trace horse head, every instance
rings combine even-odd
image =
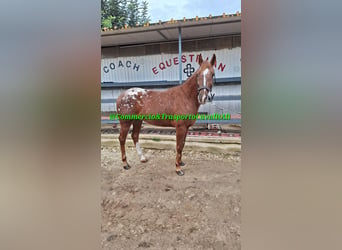
[[[209,102],[213,100],[215,94],[212,94],[212,88],[215,74],[213,66],[215,65],[216,61],[216,56],[214,53],[210,61],[211,62],[205,61],[203,61],[202,55],[199,56],[199,60],[198,62],[200,66],[199,70],[196,74],[197,78],[197,92],[198,102],[201,104],[205,104],[208,99]]]

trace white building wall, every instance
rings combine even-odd
[[[179,80],[179,69],[178,54],[161,54],[159,55],[152,55],[133,57],[106,58],[101,60],[101,82],[114,82],[114,83],[158,81],[175,81]],[[215,69],[215,74],[217,78],[241,77],[241,48],[237,47],[232,49],[211,50],[201,53],[204,60],[208,57],[209,61],[215,52],[217,61]],[[198,56],[201,54],[197,52],[188,52],[182,54],[182,79],[185,80],[189,77],[189,72],[198,69]]]
[[[162,54],[158,55],[152,55],[131,57],[106,58],[101,60],[101,82],[123,83],[127,83],[157,81],[178,81],[179,75],[178,54]],[[232,49],[209,50],[201,53],[204,60],[207,58],[210,60],[213,54],[216,54],[217,61],[215,71],[216,79],[224,78],[241,77],[241,47],[236,47]],[[214,113],[241,113],[241,100],[218,100],[214,98],[213,103],[208,103],[201,106],[199,112]],[[225,84],[212,87],[216,97],[221,96],[241,96],[241,84]],[[196,59],[200,53],[196,52],[188,52],[182,54],[182,77],[185,81],[188,77],[187,72],[183,72],[185,68],[197,70],[198,66]],[[101,100],[116,100],[119,95],[126,88],[114,88],[116,89],[103,88],[101,91]],[[114,101],[109,103],[101,103],[101,112],[112,112],[116,110],[116,106]],[[164,90],[165,88],[154,89],[155,90]]]

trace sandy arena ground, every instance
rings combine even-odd
[[[127,159],[132,168],[126,171],[121,167],[121,155],[119,147],[107,146],[102,146],[101,152],[102,172],[102,227],[101,243],[103,249],[142,249],[146,248],[162,250],[167,249],[225,249],[234,250],[241,249],[240,231],[241,221],[241,199],[240,188],[241,170],[240,153],[227,154],[205,153],[184,150],[182,159],[186,164],[183,168],[185,175],[181,177],[176,175],[174,163],[175,159],[175,151],[165,150],[142,149],[149,160],[147,163],[140,163],[135,148],[126,148]]]

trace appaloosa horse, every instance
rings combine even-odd
[[[201,104],[205,104],[208,98],[209,102],[213,97],[211,92],[213,83],[214,71],[213,67],[216,62],[215,53],[209,62],[203,60],[200,54],[198,62],[200,66],[196,72],[181,85],[170,88],[165,91],[158,91],[146,90],[139,88],[132,88],[127,90],[120,95],[117,100],[117,113],[120,115],[140,115],[140,117],[151,115],[163,114],[172,115],[193,115],[190,117],[195,117]],[[176,148],[177,152],[176,159],[176,173],[180,176],[185,175],[181,168],[184,164],[181,160],[183,147],[185,143],[186,137],[189,127],[195,123],[196,119],[184,119],[180,120],[164,119],[143,119],[147,123],[158,126],[176,127]],[[125,142],[131,124],[133,124],[132,138],[141,162],[148,162],[143,154],[138,141],[142,123],[142,119],[132,119],[130,120],[120,119],[121,128],[119,138],[121,148],[122,160],[124,169],[130,169],[125,152]]]

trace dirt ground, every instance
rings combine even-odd
[[[241,249],[240,229],[241,223],[241,200],[240,187],[241,169],[240,154],[217,154],[188,151],[183,153],[183,160],[186,164],[183,168],[185,175],[181,177],[176,175],[174,166],[175,156],[175,151],[167,150],[143,150],[149,161],[141,164],[134,148],[127,148],[126,152],[128,161],[132,168],[128,170],[124,170],[121,165],[121,156],[120,149],[102,145],[101,153],[102,171],[102,199],[101,203],[102,213],[102,232],[101,239],[102,249],[203,249]]]

